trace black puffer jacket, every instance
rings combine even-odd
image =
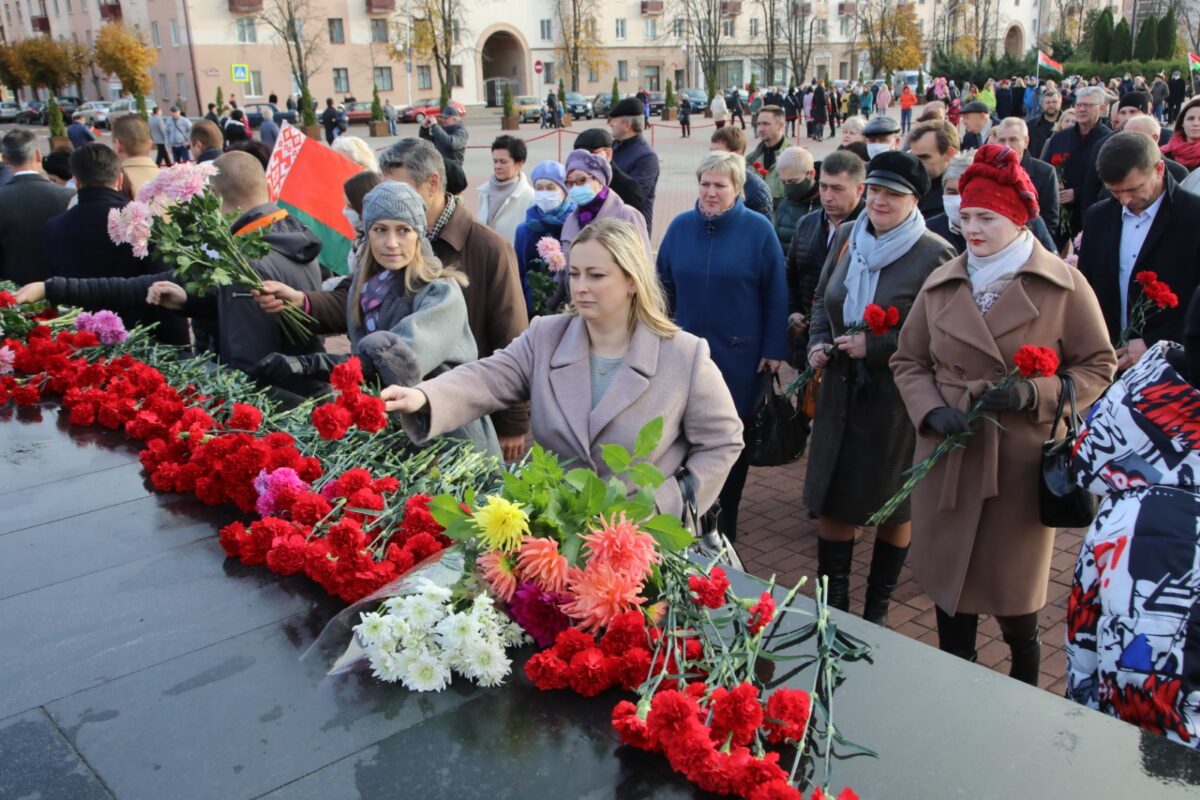
[[[50,277],[45,283],[46,299],[55,305],[76,306],[89,311],[112,310],[126,319],[136,319],[142,323],[158,322],[153,336],[162,343],[185,346],[189,344],[187,319],[179,314],[165,309],[151,307],[146,304],[147,291],[152,283],[161,280],[175,280],[173,271],[166,271],[131,277],[112,277],[84,278]],[[215,335],[215,325],[207,326],[197,323],[197,341]]]

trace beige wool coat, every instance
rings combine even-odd
[[[909,563],[919,584],[945,612],[1013,616],[1037,611],[1045,605],[1055,530],[1040,524],[1038,494],[1042,443],[1049,437],[1060,393],[1059,377],[1034,378],[1037,396],[1034,410],[993,414],[1002,428],[986,423],[971,436],[965,448],[945,455],[912,494],[913,529]],[[922,424],[929,412],[946,404],[967,411],[979,396],[1012,369],[1014,353],[1024,344],[1051,347],[1060,357],[1059,373],[1072,377],[1081,414],[1104,392],[1114,378],[1116,361],[1099,305],[1091,288],[1079,272],[1036,243],[1032,255],[984,318],[973,300],[964,253],[930,274],[900,333],[897,352],[889,359],[896,383],[918,435],[913,463],[926,459],[941,438]]]
[[[638,323],[625,357],[596,408],[591,409],[589,339],[584,320],[572,315],[536,317],[524,334],[488,358],[466,364],[416,386],[429,400],[423,413],[402,418],[407,432],[418,443],[517,402],[530,401],[533,440],[559,456],[568,468],[591,468],[606,480],[611,474],[601,456],[602,444],[618,444],[632,452],[638,431],[658,416],[664,417],[664,434],[649,459],[668,479],[656,492],[659,512],[681,515],[683,503],[674,473],[685,464],[696,480],[698,509],[705,511],[715,502],[728,473],[743,448],[742,425],[729,392],[704,340],[682,331],[667,340]]]

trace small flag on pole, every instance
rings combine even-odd
[[[1039,69],[1045,69],[1061,76],[1063,73],[1062,65],[1051,58],[1039,49],[1038,54],[1038,65]]]
[[[1189,70],[1192,72],[1200,71],[1200,56],[1189,52]]]

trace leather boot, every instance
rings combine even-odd
[[[818,538],[818,579],[822,576],[828,576],[827,604],[842,611],[849,611],[849,577],[853,556],[854,540],[835,541]]]
[[[978,616],[968,614],[949,614],[939,607],[935,606],[937,621],[938,645],[940,650],[976,664],[978,655],[975,645],[977,634]]]
[[[877,538],[874,545],[872,560],[869,573],[863,616],[868,621],[887,628],[887,617],[891,596],[898,582],[899,576],[906,559],[908,547],[898,547]]]
[[[1039,679],[1041,650],[1039,638],[1036,631],[1031,638],[1011,639],[1007,636],[1002,637],[1011,649],[1011,658],[1010,677],[1026,683],[1036,687]]]

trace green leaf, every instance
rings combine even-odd
[[[567,561],[570,566],[576,566],[582,549],[583,541],[581,537],[576,533],[568,534],[563,544],[560,551]]]
[[[454,522],[471,518],[461,507],[457,499],[449,495],[440,495],[431,499],[428,506],[431,515],[442,527],[449,528]]]
[[[566,473],[564,478],[565,482],[578,491],[583,491],[589,479],[595,477],[592,471],[585,469],[573,469]]]
[[[657,446],[662,437],[664,425],[663,417],[659,416],[644,426],[637,435],[635,442],[634,458],[647,459]]]
[[[614,444],[606,444],[602,446],[602,458],[612,473],[617,474],[625,472],[630,466],[632,460],[632,456],[624,447]]]
[[[594,473],[589,472],[581,492],[577,507],[583,516],[591,517],[605,510],[606,505],[605,501],[608,493],[608,486]]]
[[[652,464],[648,462],[643,462],[630,466],[628,471],[630,479],[634,483],[640,487],[649,487],[655,490],[664,483],[665,478],[662,472]]]
[[[669,553],[681,550],[691,545],[694,540],[692,535],[677,517],[671,515],[659,514],[642,523],[640,527],[651,534],[662,548]]]

